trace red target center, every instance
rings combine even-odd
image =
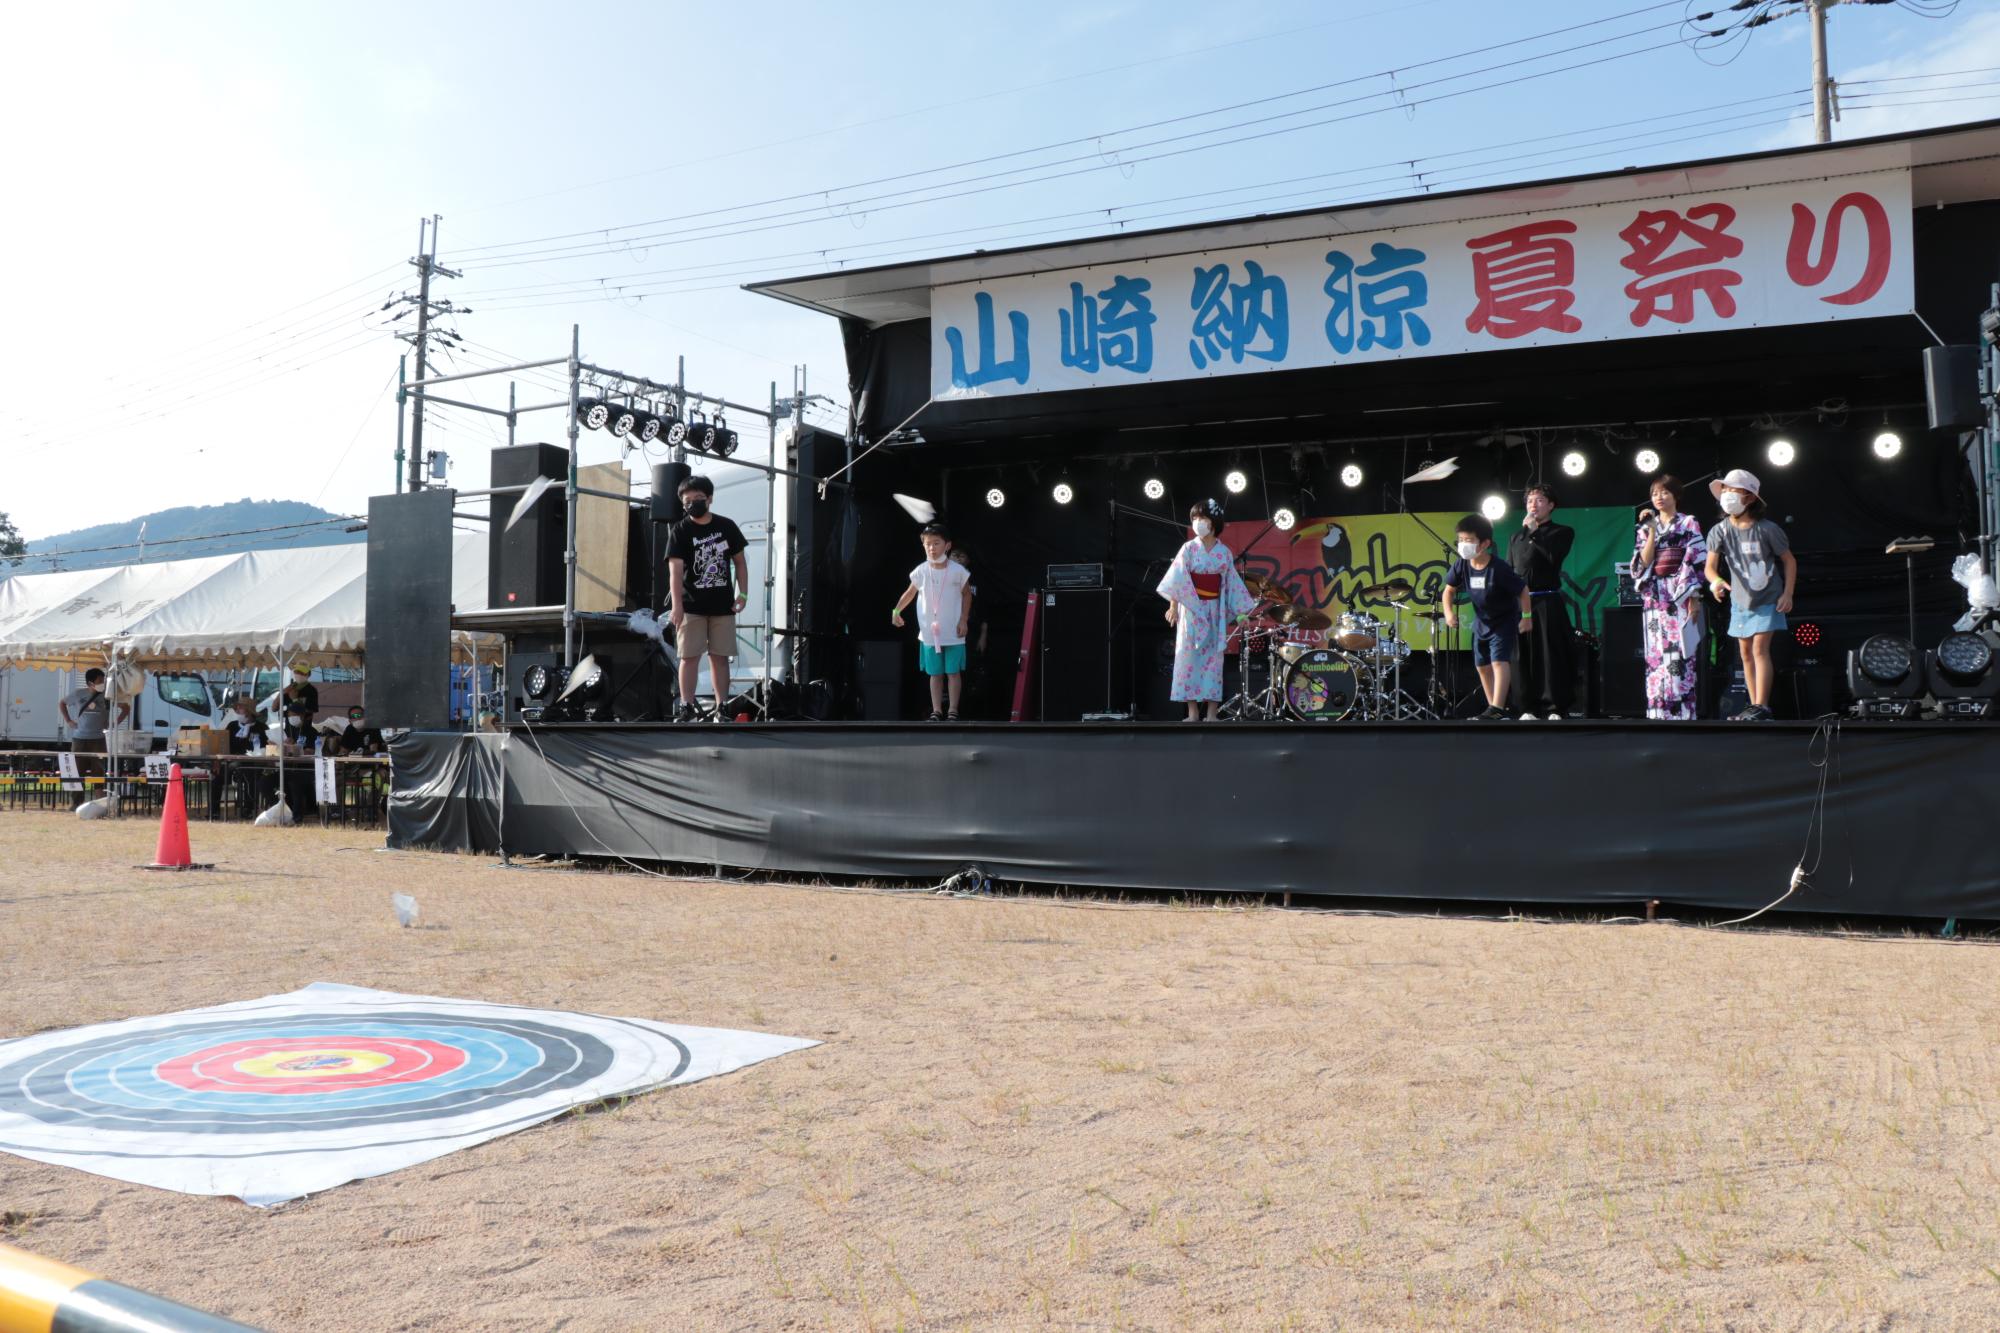
[[[454,1071],[467,1061],[463,1050],[430,1040],[332,1035],[303,1038],[252,1038],[181,1055],[156,1067],[160,1079],[191,1091],[294,1095],[345,1091],[424,1081]],[[363,1061],[329,1052],[362,1052],[371,1057]]]

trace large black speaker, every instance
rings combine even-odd
[[[1039,677],[1042,721],[1080,721],[1085,714],[1110,712],[1114,701],[1111,589],[1075,589],[1044,592],[1041,610]]]
[[[1597,662],[1599,673],[1598,705],[1602,716],[1614,718],[1645,718],[1647,709],[1645,683],[1646,665],[1644,653],[1643,610],[1637,606],[1608,606],[1602,609]]]
[[[855,648],[856,666],[854,678],[858,688],[859,716],[868,721],[892,721],[904,718],[903,696],[906,665],[917,651],[914,645],[900,640],[870,640],[859,643]]]
[[[369,508],[368,567],[365,594],[367,669],[364,685],[364,704],[374,726],[441,730],[450,726],[450,637],[454,490],[431,489],[409,493],[371,497]]]
[[[551,487],[510,530],[506,524],[520,495],[494,496],[489,527],[489,608],[559,606],[564,603],[563,559],[566,534],[565,495],[561,486]],[[525,485],[544,475],[560,483],[567,478],[567,451],[550,444],[533,444],[493,449],[490,466],[492,487]]]
[[[1930,428],[1976,427],[1986,423],[1979,392],[1980,347],[1976,345],[1927,346],[1923,351],[1927,411]]]

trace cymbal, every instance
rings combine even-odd
[[[1288,591],[1273,580],[1257,574],[1245,574],[1243,578],[1246,588],[1255,599],[1288,605],[1293,603],[1294,599]]]
[[[1358,596],[1377,599],[1406,599],[1412,597],[1415,591],[1414,586],[1405,579],[1397,578],[1362,588]]]
[[[1322,631],[1331,627],[1332,621],[1327,615],[1293,604],[1287,604],[1268,612],[1270,618],[1285,626],[1317,631]]]
[[[1434,608],[1428,609],[1418,606],[1407,607],[1407,613],[1417,618],[1434,621],[1442,621],[1444,616],[1442,611]]]

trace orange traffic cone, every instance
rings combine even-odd
[[[154,862],[142,867],[146,869],[182,871],[208,867],[192,863],[181,767],[175,763],[171,768],[163,809]]]

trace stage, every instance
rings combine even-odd
[[[1638,913],[1645,901],[1745,913],[1777,899],[1801,862],[1814,873],[1784,909],[1825,915],[2000,920],[2000,865],[1987,837],[1992,792],[2000,789],[2000,733],[1979,724],[1865,723],[1565,723],[898,724],[561,725],[483,734],[414,733],[395,743],[389,845],[519,856],[600,857],[741,871],[938,881],[973,863],[1000,881],[1108,890],[1309,895]]]

